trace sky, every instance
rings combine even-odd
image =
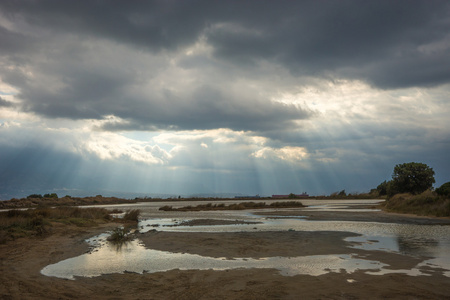
[[[435,170],[436,187],[450,180],[450,1],[262,1],[212,1],[86,1],[0,0],[0,200],[58,191],[59,195],[116,195],[123,193],[182,195],[269,195],[307,192],[311,195],[325,195],[345,189],[347,193],[367,192],[392,176],[394,165],[413,161],[427,164]]]

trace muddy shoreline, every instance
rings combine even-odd
[[[72,280],[43,276],[40,271],[44,266],[87,252],[89,247],[83,240],[117,226],[117,224],[107,224],[100,227],[87,229],[63,226],[53,229],[54,233],[50,236],[43,238],[23,238],[0,246],[0,299],[164,299],[370,299],[390,298],[397,299],[447,299],[450,294],[449,278],[437,272],[430,273],[430,276],[409,276],[404,274],[368,275],[361,271],[349,274],[344,271],[316,276],[302,275],[284,276],[274,269],[240,269],[220,271],[206,270],[173,270],[165,272],[140,274],[112,274],[91,278],[79,278]],[[320,232],[276,232],[198,233],[152,231],[139,236],[147,248],[177,252],[191,253],[214,257],[238,257],[296,256],[316,254],[340,254],[351,253],[359,257],[386,263],[393,269],[409,269],[426,258],[378,251],[372,251],[349,248],[350,242],[343,241],[345,237],[354,236],[354,233],[326,231]],[[314,216],[329,219],[333,213],[335,218],[360,219],[383,222],[396,219],[394,214],[356,212],[341,214],[333,212],[319,212]],[[424,222],[429,224],[448,221],[434,218],[419,218],[402,215],[396,222]],[[296,212],[284,211],[284,216],[290,216]],[[296,213],[304,215],[305,211],[300,211]]]
[[[420,216],[386,212],[384,211],[365,211],[361,212],[355,211],[341,211],[337,210],[329,211],[290,210],[277,210],[279,211],[265,212],[256,212],[255,214],[271,218],[296,217],[304,216],[306,220],[321,221],[346,221],[369,222],[404,224],[425,225],[450,225],[450,218],[445,218]]]

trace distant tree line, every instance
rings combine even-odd
[[[47,198],[58,198],[58,195],[55,193],[48,193],[43,195],[41,194],[32,194],[26,197],[29,199],[32,198],[40,198],[38,199]]]

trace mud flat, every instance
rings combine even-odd
[[[393,223],[398,224],[430,225],[450,225],[450,218],[442,217],[443,218],[411,215],[378,211],[364,211],[360,212],[356,209],[355,211],[335,210],[331,211],[305,210],[282,210],[267,212],[257,212],[258,215],[276,218],[303,216],[306,220],[317,221],[345,221],[368,222]]]
[[[450,291],[449,278],[442,272],[433,271],[426,275],[426,267],[422,267],[425,275],[415,276],[400,274],[372,275],[362,270],[350,273],[344,271],[332,272],[317,276],[306,275],[284,276],[277,269],[237,269],[217,271],[213,270],[172,270],[164,272],[137,274],[132,273],[104,275],[92,278],[81,277],[71,280],[44,276],[39,272],[46,266],[64,259],[77,256],[90,250],[84,240],[112,228],[116,224],[87,229],[68,227],[54,228],[52,235],[42,239],[32,238],[20,239],[0,246],[0,299],[205,299],[378,299],[382,298],[401,299],[449,299]],[[138,236],[147,248],[175,252],[196,254],[212,257],[237,257],[260,258],[272,256],[294,257],[311,255],[348,254],[367,259],[380,261],[393,269],[410,269],[427,258],[380,251],[373,251],[351,248],[352,243],[343,239],[357,235],[350,232],[318,231],[310,232],[299,231],[231,232],[176,232],[152,231]],[[380,212],[370,217],[372,221],[376,221],[375,216],[381,216],[380,222],[384,222],[384,213]],[[347,219],[353,214],[347,212]],[[408,222],[410,217],[404,216]]]

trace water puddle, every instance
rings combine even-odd
[[[377,271],[388,265],[379,262],[356,258],[351,255],[323,255],[296,257],[272,257],[256,259],[248,258],[235,258],[231,259],[206,257],[194,254],[176,253],[147,249],[142,245],[138,239],[121,245],[115,245],[106,241],[106,234],[88,240],[95,247],[91,252],[50,265],[40,271],[43,275],[69,279],[73,279],[77,276],[94,277],[105,274],[131,272],[140,273],[149,273],[162,272],[175,269],[186,270],[221,270],[245,268],[270,268],[277,269],[282,275],[291,276],[302,274],[311,275],[319,275],[331,272],[340,272],[344,270],[348,273],[352,273],[358,270],[368,270]]]
[[[50,265],[41,270],[42,275],[70,279],[74,279],[78,276],[87,277],[94,277],[106,274],[131,272],[140,274],[162,272],[176,269],[185,270],[222,270],[246,268],[277,269],[283,276],[306,275],[316,276],[332,272],[341,272],[352,273],[358,270],[363,270],[366,274],[379,275],[394,273],[403,273],[412,276],[422,275],[429,276],[429,272],[423,271],[422,267],[427,267],[427,270],[440,269],[442,265],[447,265],[448,261],[440,261],[436,258],[424,261],[411,270],[395,270],[389,269],[389,265],[377,261],[362,259],[353,254],[330,255],[318,255],[294,257],[269,257],[257,259],[249,258],[216,258],[184,253],[177,253],[148,249],[137,239],[123,244],[113,244],[107,241],[107,233],[87,240],[91,247],[91,252]],[[371,250],[385,250],[383,242],[393,243],[390,239],[379,241],[362,237],[353,237],[347,239],[361,243],[353,247]],[[444,275],[450,277],[450,271],[445,271]]]
[[[428,276],[434,272],[450,277],[450,226],[413,225],[409,224],[392,224],[372,222],[326,221],[309,221],[300,216],[279,218],[261,216],[248,211],[201,212],[189,214],[179,212],[167,214],[162,214],[156,210],[156,204],[142,213],[148,217],[140,222],[138,228],[141,233],[152,230],[187,232],[230,232],[253,231],[343,231],[356,233],[361,235],[344,239],[352,244],[351,248],[373,251],[390,252],[416,257],[424,257],[423,261],[410,270],[393,269],[388,265],[378,261],[367,260],[352,254],[340,255],[318,255],[295,257],[271,257],[256,259],[236,257],[232,259],[208,257],[185,253],[176,253],[147,249],[138,239],[118,246],[106,241],[107,233],[87,240],[91,247],[91,252],[50,265],[41,270],[42,275],[71,279],[78,276],[93,277],[105,274],[130,272],[143,273],[163,272],[174,269],[187,270],[223,270],[243,268],[267,268],[276,269],[284,276],[305,275],[319,275],[331,272],[343,272],[352,273],[360,269],[371,275],[382,275],[392,273],[401,273],[413,276],[421,275]],[[262,222],[259,224],[181,226],[185,221],[208,218],[219,220],[234,220],[250,222]],[[342,205],[332,203],[328,205],[318,205],[309,209],[342,209]],[[345,208],[350,210],[353,203],[348,202],[350,206]]]

